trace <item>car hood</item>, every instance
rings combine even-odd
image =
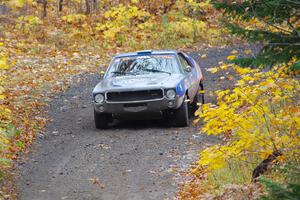
[[[175,88],[178,83],[184,78],[184,74],[170,74],[172,75],[166,74],[153,74],[149,75],[123,76],[118,76],[107,78],[104,79],[97,84],[93,91],[93,93],[98,93],[108,91],[116,91],[133,90],[163,88]]]

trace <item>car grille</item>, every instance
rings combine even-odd
[[[163,90],[159,89],[155,89],[157,90],[152,90],[134,91],[115,92],[108,92],[107,95],[107,101],[112,102],[124,102],[129,101],[127,102],[134,101],[143,101],[159,99],[163,98]]]

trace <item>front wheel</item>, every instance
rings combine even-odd
[[[188,108],[188,104],[185,100],[187,99],[185,97],[182,104],[178,109],[177,111],[176,109],[175,116],[175,122],[177,126],[181,127],[185,127],[189,125],[189,119]]]
[[[98,129],[106,129],[108,127],[109,119],[109,114],[104,114],[104,113],[102,114],[98,113],[95,111],[94,110],[94,115],[95,127]]]

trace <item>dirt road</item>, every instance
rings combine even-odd
[[[47,127],[45,133],[38,135],[36,143],[33,147],[27,162],[17,164],[20,171],[19,186],[18,184],[19,200],[57,200],[61,199],[84,200],[96,200],[125,199],[135,200],[173,198],[179,178],[178,172],[186,170],[191,162],[194,161],[203,145],[214,140],[198,132],[197,127],[180,128],[172,127],[167,121],[148,121],[118,122],[108,130],[95,130],[93,119],[93,110],[91,102],[91,90],[99,80],[97,76],[86,75],[86,81],[74,86],[64,94],[57,95],[49,109],[49,116],[52,120]],[[208,50],[206,60],[200,62],[206,77],[205,87],[208,91],[218,88],[217,77],[210,75],[204,68],[216,66],[219,61],[227,57],[233,48],[225,49],[217,48]],[[203,51],[194,53],[197,58]],[[240,47],[241,52],[247,47]]]

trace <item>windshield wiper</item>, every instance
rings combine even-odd
[[[120,75],[124,75],[128,74],[133,75],[137,75],[135,73],[129,72],[115,71],[111,72],[111,73]]]
[[[154,69],[149,69],[145,68],[147,69],[141,69],[144,71],[151,72],[162,73],[166,73],[170,75],[172,74],[172,73],[165,71]]]

